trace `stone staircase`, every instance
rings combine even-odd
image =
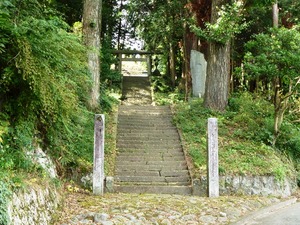
[[[152,101],[151,91],[149,78],[147,77],[136,77],[125,76],[123,77],[122,92],[122,100],[123,100],[122,104],[127,105],[151,105]]]
[[[182,147],[177,129],[172,123],[172,114],[169,106],[152,106],[149,95],[145,95],[143,100],[138,99],[138,104],[134,99],[140,94],[137,94],[133,97],[128,97],[132,93],[147,93],[143,87],[149,88],[149,86],[142,85],[139,91],[130,89],[128,83],[123,91],[124,98],[123,105],[119,105],[117,136],[117,145],[118,153],[116,161],[116,168],[114,189],[118,192],[135,193],[152,193],[175,194],[190,195],[192,191],[190,176]],[[142,106],[141,102],[145,103]],[[132,84],[136,87],[138,85]]]

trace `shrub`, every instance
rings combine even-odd
[[[233,123],[236,128],[234,135],[241,138],[250,140],[254,140],[259,142],[263,142],[266,144],[272,144],[273,134],[272,130],[273,128],[273,106],[269,102],[258,96],[255,97],[249,93],[245,92],[241,94],[237,94],[229,99],[228,111],[229,112],[225,115],[229,117],[233,120],[227,122]]]
[[[36,0],[25,1],[14,0],[0,2],[0,107],[1,113],[5,118],[0,118],[5,123],[0,124],[1,149],[0,162],[4,162],[0,167],[11,170],[24,170],[29,172],[36,169],[27,158],[26,152],[35,148],[34,144],[38,144],[51,155],[60,170],[61,174],[65,174],[65,168],[75,169],[80,163],[80,159],[91,161],[93,137],[93,121],[94,115],[87,109],[91,80],[87,70],[86,61],[86,51],[79,37],[70,32],[70,28],[55,11]]]

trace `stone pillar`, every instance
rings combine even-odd
[[[208,191],[208,197],[219,197],[219,176],[218,155],[218,130],[217,119],[215,118],[209,118],[208,121],[208,125],[207,152],[208,157],[207,164],[207,177],[208,183],[207,181],[208,187],[207,185]]]
[[[194,50],[191,51],[190,63],[192,80],[192,84],[193,96],[196,97],[203,97],[205,93],[206,72],[207,67],[207,63],[202,53]]]
[[[97,114],[95,115],[94,134],[94,154],[93,175],[93,194],[98,195],[103,195],[104,185],[104,144],[105,124],[105,116],[101,114]]]

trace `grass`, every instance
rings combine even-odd
[[[106,126],[105,133],[105,162],[104,167],[106,176],[113,176],[114,174],[115,167],[116,151],[116,142],[117,122],[117,118],[118,106],[114,105],[110,113],[106,115],[106,121],[105,128]]]
[[[283,180],[286,176],[290,177],[294,176],[295,172],[292,161],[283,153],[273,148],[268,144],[272,142],[272,119],[272,106],[262,100],[255,100],[246,95],[238,97],[241,99],[235,99],[236,102],[230,104],[226,112],[222,113],[209,110],[203,107],[201,99],[193,100],[187,103],[180,103],[175,105],[175,114],[174,122],[181,131],[184,141],[185,148],[192,160],[194,168],[193,174],[197,177],[206,174],[206,161],[207,157],[206,146],[206,140],[207,120],[210,116],[218,119],[219,146],[219,170],[221,175],[273,175],[279,180]]]

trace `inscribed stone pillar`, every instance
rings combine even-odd
[[[207,63],[204,57],[204,54],[195,50],[193,50],[191,51],[190,64],[191,70],[192,82],[193,96],[196,97],[203,97],[205,92],[206,71],[207,67]]]
[[[215,118],[209,118],[208,121],[208,128],[207,137],[208,135],[207,142],[207,151],[208,158],[207,163],[208,191],[208,197],[219,197],[219,172],[218,151],[218,130],[217,119]]]
[[[105,116],[102,114],[96,114],[95,116],[94,131],[94,154],[93,175],[93,194],[98,195],[103,195],[104,189],[104,144],[105,124]]]

